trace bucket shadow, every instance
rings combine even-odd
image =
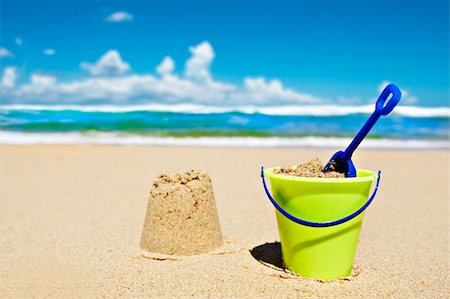
[[[284,271],[286,268],[283,261],[282,257],[281,244],[280,242],[274,242],[270,243],[267,243],[257,246],[250,250],[251,255],[259,262],[264,265],[275,269]],[[359,220],[346,228],[332,233],[316,239],[310,240],[296,244],[292,249],[295,253],[296,252],[303,250],[334,238],[339,237],[356,229],[360,228],[362,220]]]
[[[267,243],[257,246],[250,250],[251,255],[259,262],[267,266],[271,265],[276,268],[280,270],[284,270],[283,259],[282,261],[281,242],[274,242],[272,243]]]

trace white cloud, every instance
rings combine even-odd
[[[158,76],[148,74],[142,75],[135,74],[129,75],[124,75],[130,68],[129,64],[123,61],[116,50],[110,50],[94,64],[82,62],[81,66],[95,76],[68,82],[59,82],[54,77],[38,74],[33,74],[29,83],[7,90],[0,90],[0,94],[6,94],[5,98],[15,103],[25,103],[64,104],[81,104],[85,103],[100,104],[160,104],[187,103],[225,106],[260,105],[299,105],[307,103],[320,102],[320,98],[285,87],[280,80],[269,80],[263,77],[248,77],[240,84],[231,84],[214,80],[209,72],[209,68],[214,58],[214,52],[212,47],[207,41],[190,48],[191,56],[186,63],[183,75],[174,74],[175,61],[167,55],[156,68]],[[120,74],[123,76],[108,76]]]
[[[59,88],[56,84],[56,78],[52,76],[48,75],[40,74],[32,74],[30,80],[30,84],[25,84],[19,88],[20,93],[26,95],[30,95],[34,97],[42,96],[42,94],[46,94],[51,93],[57,90]]]
[[[30,79],[30,83],[22,85],[13,90],[9,93],[6,93],[10,90],[4,91],[0,90],[0,94],[6,94],[8,96],[4,99],[8,99],[11,97],[16,98],[16,103],[34,101],[41,99],[38,101],[44,103],[50,100],[56,101],[61,99],[57,98],[58,94],[59,86],[57,83],[56,78],[52,76],[41,74],[35,74],[37,73],[31,75]]]
[[[162,61],[156,68],[156,72],[162,76],[164,76],[168,75],[172,73],[175,67],[175,63],[173,59],[169,56],[166,56]]]
[[[208,41],[205,41],[194,47],[190,47],[189,50],[191,53],[191,57],[187,60],[185,68],[185,76],[194,80],[205,81],[211,80],[211,76],[209,70],[211,64],[215,56],[214,50],[211,45]]]
[[[120,53],[116,50],[110,50],[103,54],[95,64],[93,64],[86,62],[81,62],[80,67],[86,70],[95,76],[106,76],[119,75],[124,74],[130,71],[130,65],[122,60]]]
[[[32,74],[31,77],[31,85],[41,88],[46,88],[55,84],[56,82],[56,78],[52,76],[48,75],[38,74]]]
[[[48,56],[52,56],[56,54],[56,51],[53,49],[45,49],[43,52],[44,54]]]
[[[22,102],[32,101],[38,98],[48,103],[56,101],[60,104],[63,102],[70,103],[84,103],[91,102],[120,104],[129,102],[140,103],[148,102],[153,103],[176,103],[189,101],[199,103],[220,103],[227,100],[227,92],[232,91],[235,87],[231,85],[216,82],[212,82],[203,84],[198,84],[192,81],[172,75],[159,78],[149,75],[132,75],[124,77],[94,77],[83,80],[66,83],[57,83],[55,78],[41,75],[33,75],[30,84],[23,85],[17,88],[13,94],[14,98]]]
[[[338,96],[336,100],[336,104],[343,105],[360,105],[361,103],[361,99],[357,97],[353,96]]]
[[[416,97],[412,95],[405,89],[401,88],[401,94],[402,92],[401,100],[400,100],[402,104],[416,104],[418,101],[417,97]],[[386,80],[385,79],[378,87],[378,92],[381,93],[388,84],[393,83]]]
[[[21,86],[15,90],[14,98],[22,102],[31,101],[38,98],[49,103],[57,101],[59,105],[64,102],[69,103],[103,103],[126,104],[131,102],[136,103],[188,103],[223,105],[254,105],[263,104],[267,105],[300,104],[313,102],[319,99],[309,95],[305,95],[283,87],[273,81],[268,82],[262,78],[253,79],[248,77],[244,86],[233,85],[215,81],[199,82],[173,75],[158,77],[150,75],[132,75],[124,77],[95,77],[67,83],[57,83],[55,78],[32,75],[31,84]],[[257,90],[247,84],[253,80],[264,82],[256,84],[264,90]],[[268,95],[262,95],[265,91]]]
[[[133,19],[133,15],[129,13],[123,11],[119,11],[114,13],[113,13],[106,18],[106,21],[111,22],[119,22],[132,21]]]
[[[14,57],[14,54],[7,49],[3,47],[0,47],[0,58],[10,58]]]
[[[15,84],[17,77],[17,71],[15,67],[6,67],[3,72],[3,74],[1,82],[1,86],[5,88],[12,88],[16,85]]]
[[[297,92],[291,89],[284,87],[280,80],[276,80],[266,81],[265,77],[258,77],[254,78],[248,77],[244,79],[244,88],[243,92],[237,94],[236,96],[241,98],[241,100],[245,100],[245,98],[251,97],[254,102],[263,103],[274,103],[278,101],[293,103],[312,103],[320,101],[320,99],[311,95]]]
[[[21,46],[23,43],[22,39],[17,37],[14,41],[15,41],[16,45]]]

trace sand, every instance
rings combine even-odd
[[[141,240],[141,247],[146,251],[171,255],[193,255],[208,252],[222,245],[223,243],[214,197],[211,179],[205,171],[190,170],[185,172],[169,173],[162,173],[154,180],[149,199]]]
[[[323,172],[324,166],[321,160],[316,157],[306,162],[290,166],[284,166],[278,167],[274,169],[274,173],[292,176],[304,177],[325,178],[345,178],[345,174],[337,172],[332,170],[328,170],[327,172]]]
[[[274,212],[261,186],[260,167],[287,165],[317,157],[324,161],[337,150],[178,148],[83,146],[1,146],[1,186],[0,297],[226,297],[278,297],[282,298],[315,297],[360,297],[383,298],[391,297],[448,298],[449,249],[448,244],[449,157],[447,151],[380,151],[358,150],[352,159],[357,167],[383,171],[379,193],[366,213],[356,257],[354,275],[348,279],[330,282],[324,282],[296,277],[281,270],[280,248]],[[139,246],[152,180],[162,171],[188,170],[193,168],[206,170],[211,176],[225,245],[208,254],[173,258],[148,256]]]

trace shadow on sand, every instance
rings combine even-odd
[[[283,260],[282,259],[281,246],[281,242],[274,242],[272,243],[267,243],[257,246],[250,250],[251,255],[258,261],[263,264],[267,266],[274,267],[280,270],[284,270]]]

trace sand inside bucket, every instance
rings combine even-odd
[[[325,173],[323,171],[324,166],[320,159],[316,157],[305,163],[292,166],[284,166],[274,169],[274,173],[293,176],[303,177],[326,178],[345,178],[345,174],[333,171],[329,171]]]
[[[192,255],[206,252],[218,247],[223,243],[213,192],[211,180],[208,174],[202,171],[191,170],[183,173],[162,173],[155,180],[150,194],[145,222],[141,240],[141,247],[147,251],[175,255]]]

